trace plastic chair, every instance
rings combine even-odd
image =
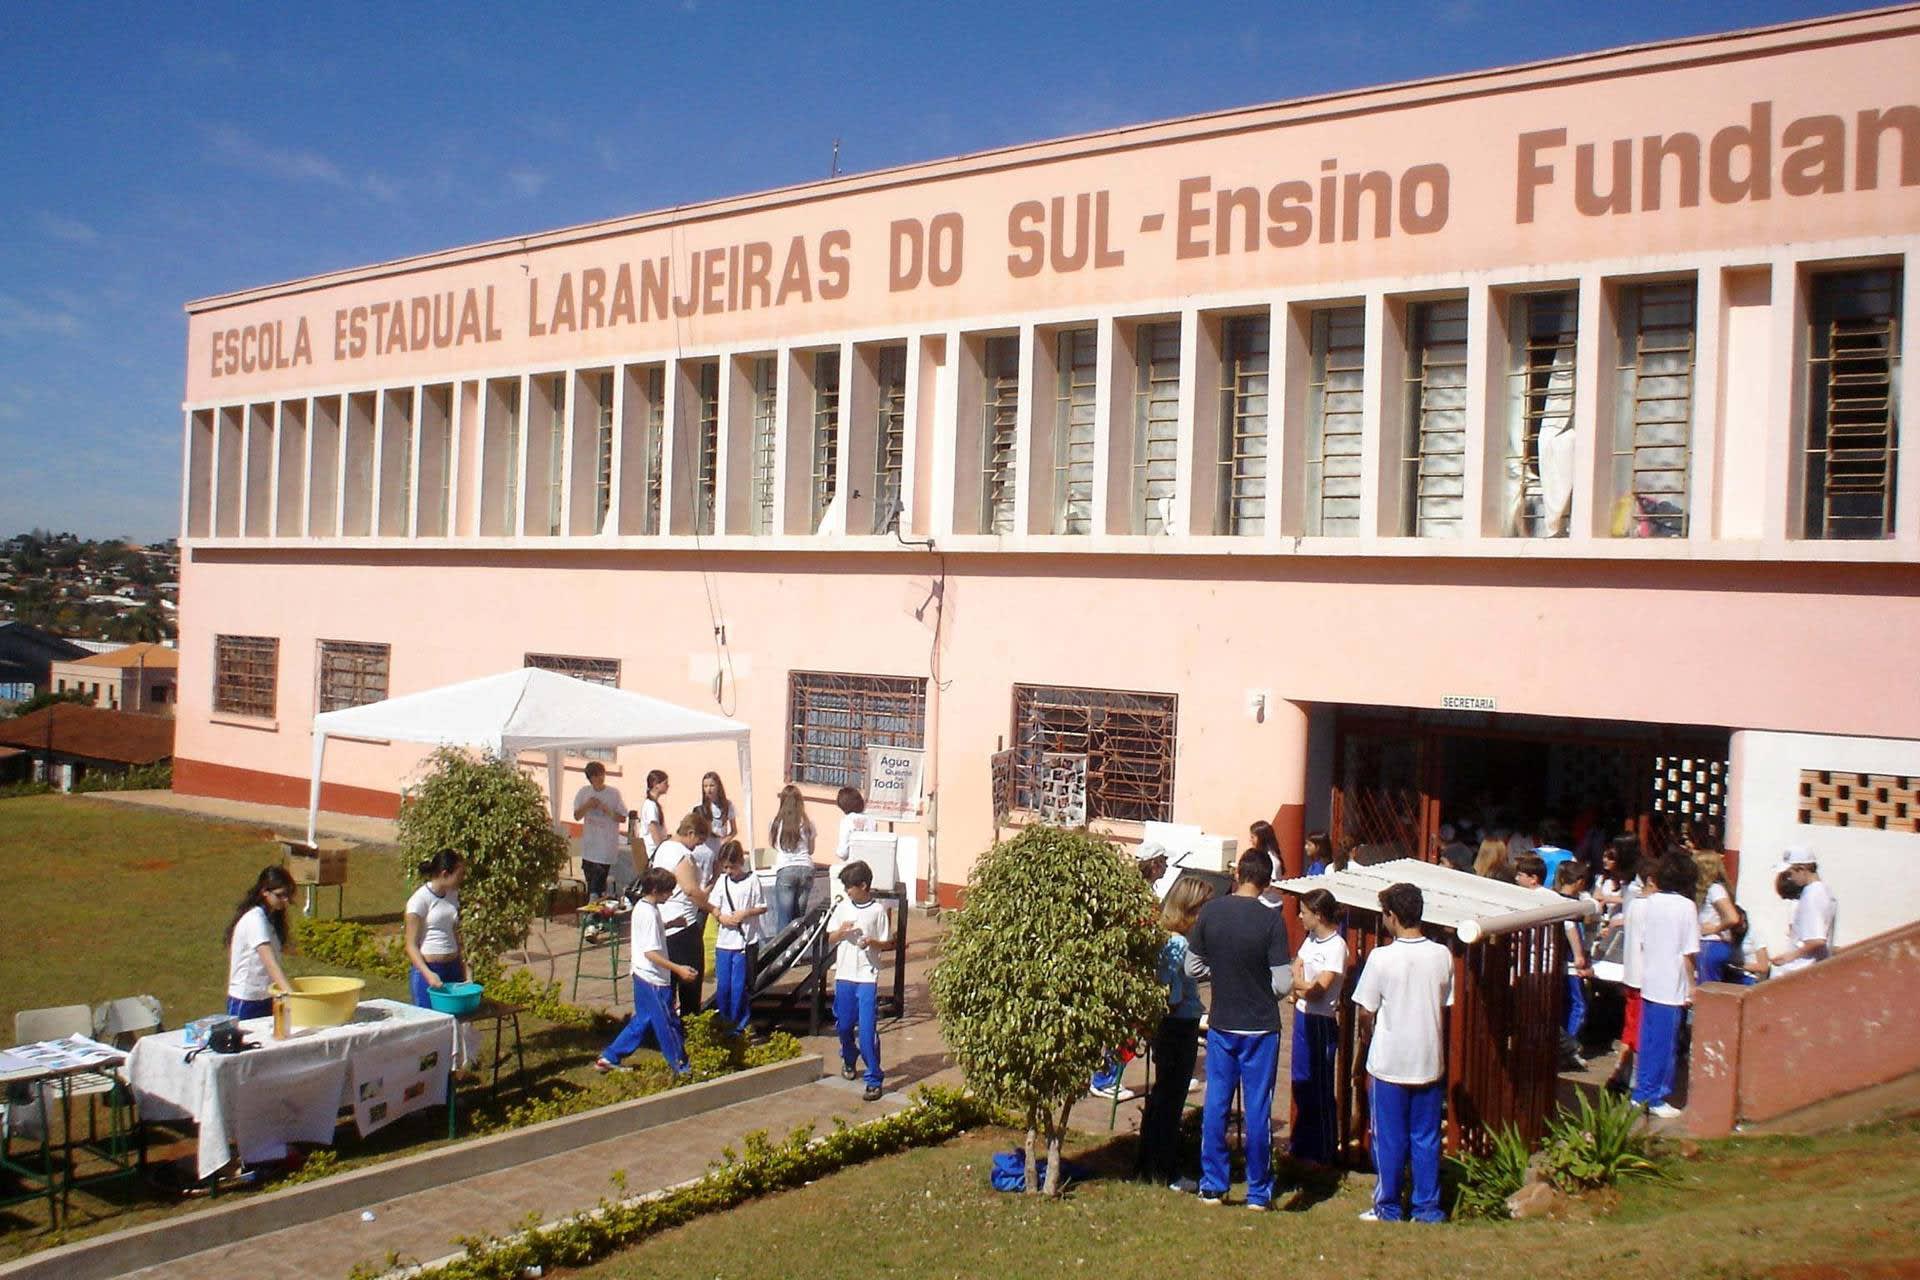
[[[141,1037],[163,1029],[163,1005],[152,995],[143,994],[114,999],[95,1006],[92,1012],[92,1034],[95,1039],[122,1049],[128,1049]]]

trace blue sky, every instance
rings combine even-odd
[[[0,15],[0,463],[0,536],[32,526],[155,540],[176,533],[186,299],[402,255],[825,176],[834,138],[842,139],[842,171],[858,171],[1101,127],[1861,7],[1799,0],[1626,0],[1583,7],[1481,0],[1333,5],[1210,2],[1144,6],[1067,2],[740,4],[690,0],[625,5],[91,4],[12,0]]]

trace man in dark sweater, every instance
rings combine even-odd
[[[1279,997],[1291,987],[1290,951],[1283,913],[1262,904],[1261,895],[1271,880],[1271,862],[1266,852],[1255,848],[1239,857],[1234,894],[1205,904],[1188,934],[1190,972],[1211,977],[1200,1192],[1203,1203],[1221,1204],[1231,1183],[1226,1131],[1228,1109],[1237,1085],[1242,1094],[1249,1209],[1268,1209],[1273,1189],[1271,1162],[1271,1110],[1276,1077],[1280,1026]]]

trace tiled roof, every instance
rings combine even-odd
[[[21,717],[0,721],[0,746],[11,746],[94,760],[141,766],[172,758],[175,724],[171,717],[119,711],[69,703],[57,703]]]
[[[65,665],[127,669],[144,666],[149,669],[160,668],[177,668],[179,663],[178,651],[158,644],[150,643],[137,643],[84,658],[75,660]]]

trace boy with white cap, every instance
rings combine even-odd
[[[1837,905],[1829,889],[1819,877],[1817,859],[1813,852],[1803,847],[1791,847],[1784,851],[1782,861],[1774,869],[1775,877],[1783,874],[1801,890],[1791,918],[1787,947],[1774,966],[1773,973],[1777,975],[1805,968],[1831,957]]]

